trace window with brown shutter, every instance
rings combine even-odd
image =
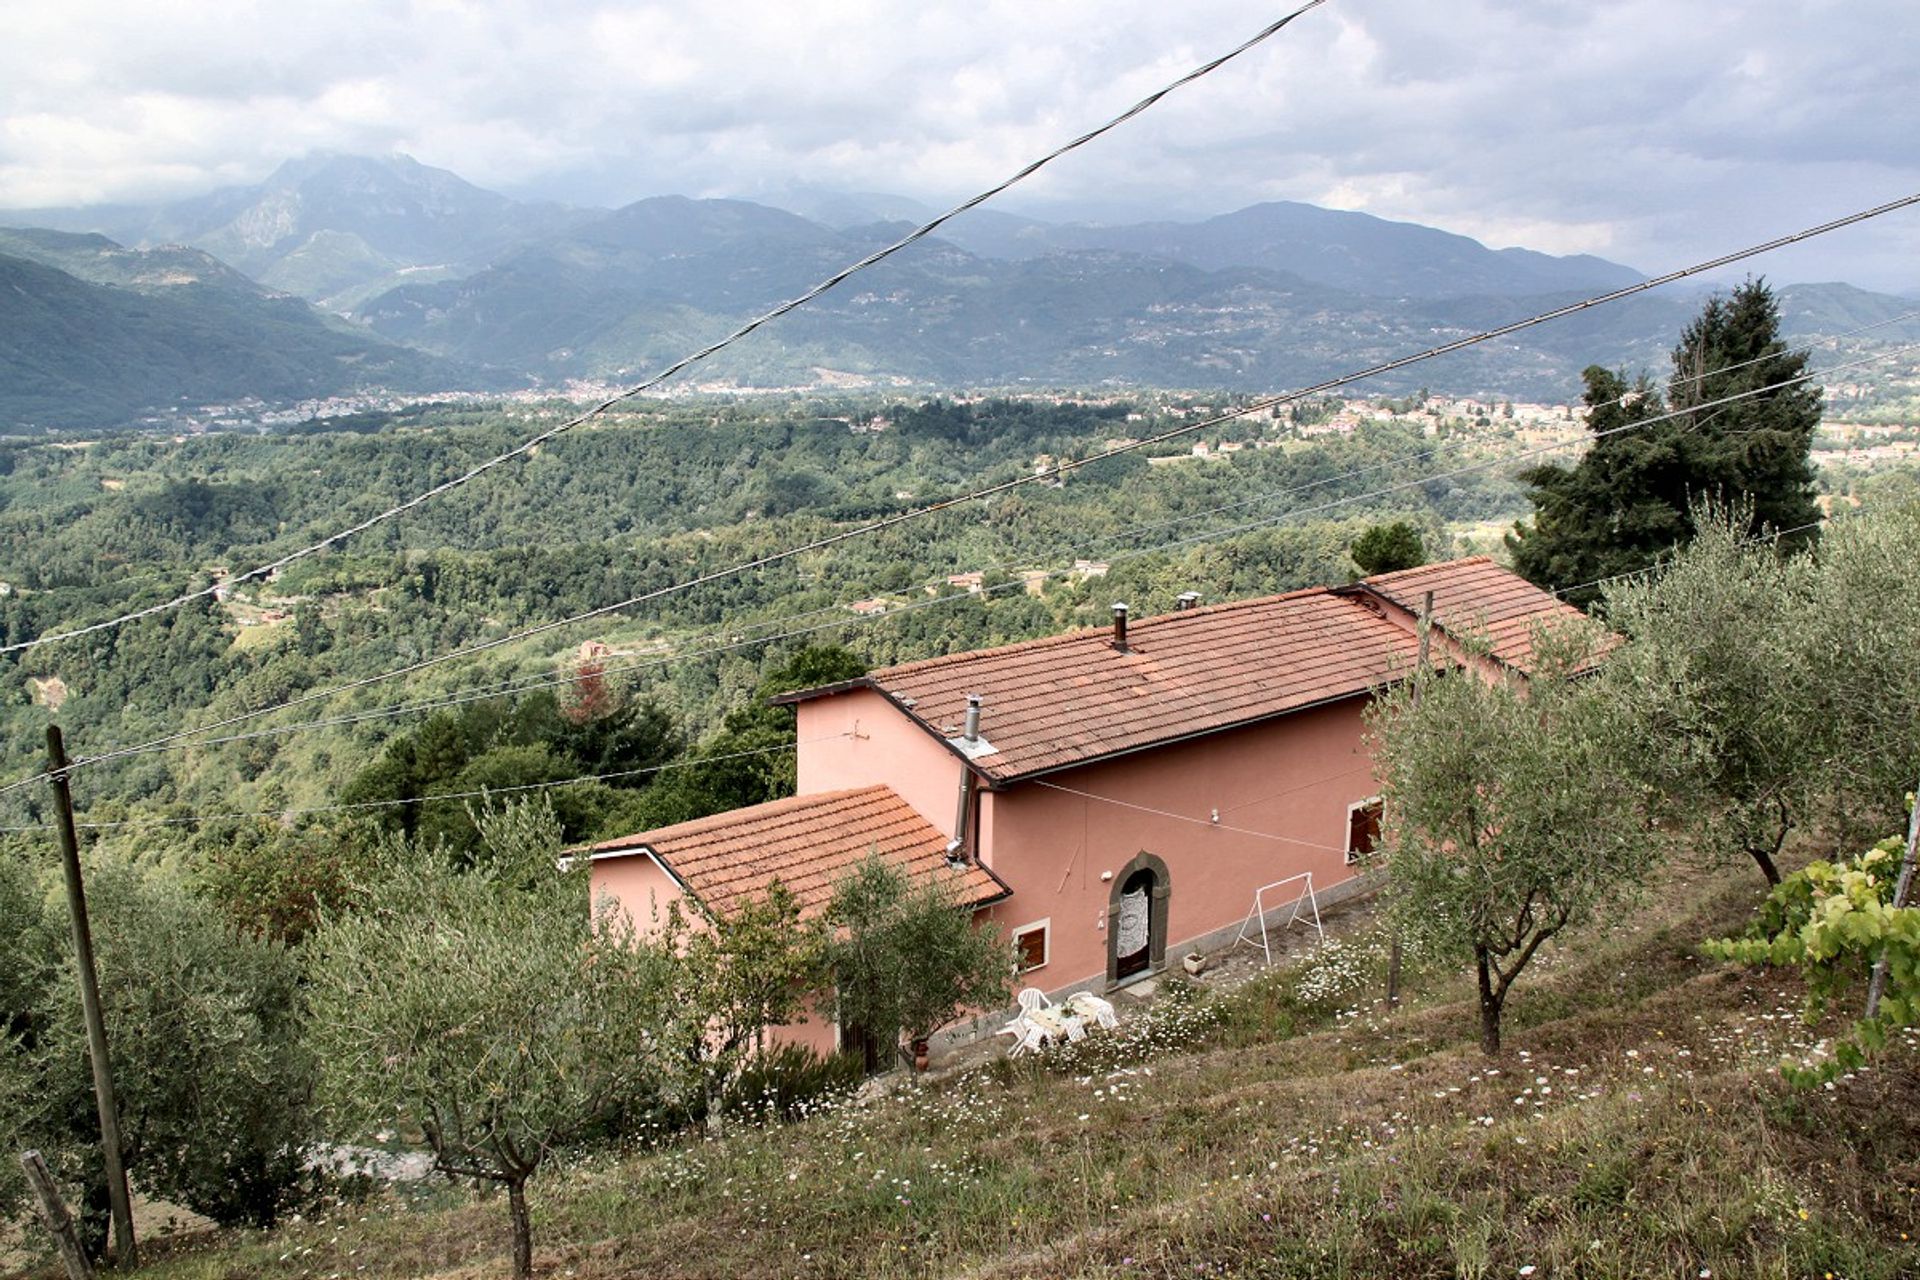
[[[1346,850],[1346,862],[1351,865],[1375,850],[1380,833],[1382,802],[1376,797],[1349,807],[1349,827]]]
[[[1025,973],[1044,966],[1048,961],[1048,937],[1050,920],[1044,920],[1013,931],[1013,941],[1016,953],[1018,972]]]

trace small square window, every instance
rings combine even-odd
[[[1025,973],[1045,966],[1048,961],[1050,918],[1013,930],[1012,938],[1016,954],[1017,973]]]
[[[1345,861],[1352,865],[1374,851],[1378,843],[1381,824],[1382,802],[1378,796],[1349,806],[1348,827]]]

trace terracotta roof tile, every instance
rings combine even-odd
[[[969,692],[983,697],[982,735],[995,750],[972,760],[989,781],[1004,782],[1286,713],[1364,692],[1410,669],[1417,658],[1417,637],[1383,616],[1354,588],[1317,588],[1130,621],[1127,652],[1116,650],[1106,627],[882,668],[855,684],[876,687],[902,705],[932,734],[951,741],[960,734]],[[1386,599],[1416,612],[1425,589],[1436,591],[1436,618],[1450,631],[1486,630],[1498,657],[1524,671],[1531,654],[1531,623],[1579,613],[1483,557],[1370,578],[1365,585]],[[835,686],[783,698],[799,701],[850,687]]]
[[[722,916],[778,879],[799,898],[804,914],[816,914],[830,900],[833,884],[872,850],[915,877],[947,877],[967,902],[980,903],[1003,897],[1006,889],[984,869],[971,863],[956,871],[945,862],[946,836],[927,822],[890,787],[882,785],[850,790],[791,797],[595,844],[591,852],[596,858],[650,850],[709,909]]]
[[[1485,557],[1476,557],[1374,576],[1364,580],[1365,587],[1417,615],[1426,591],[1433,590],[1435,625],[1456,638],[1480,637],[1490,645],[1492,656],[1524,673],[1532,668],[1534,627],[1582,621],[1586,615]]]
[[[968,692],[984,696],[982,734],[996,750],[973,761],[991,779],[1008,780],[1357,694],[1415,660],[1417,644],[1409,633],[1351,601],[1317,589],[1134,620],[1128,628],[1128,652],[1116,651],[1105,628],[892,667],[873,673],[869,681],[903,703],[938,736],[958,735]]]

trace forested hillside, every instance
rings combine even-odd
[[[235,402],[280,403],[371,388],[424,390],[474,380],[474,376],[434,357],[329,322],[300,299],[270,293],[201,252],[184,250],[135,254],[99,237],[0,230],[0,401],[0,426],[9,431],[119,429],[141,418]]]
[[[930,401],[916,405],[848,402],[763,411],[732,407],[646,407],[620,413],[339,550],[296,563],[276,578],[107,633],[10,657],[4,764],[31,772],[52,702],[77,752],[97,752],[383,670],[534,623],[608,606],[699,574],[984,482],[1031,472],[1038,457],[1076,458],[1171,421],[1126,405]],[[302,709],[302,719],[469,690],[509,677],[556,679],[573,669],[582,641],[605,641],[622,696],[659,707],[678,739],[697,744],[770,672],[810,640],[842,642],[872,664],[1037,634],[1096,619],[1111,598],[1159,611],[1187,588],[1221,599],[1343,579],[1354,571],[1345,548],[1369,522],[1389,512],[1412,519],[1441,548],[1446,523],[1498,520],[1518,511],[1519,489],[1497,472],[1466,475],[1215,539],[1216,531],[1370,492],[1379,482],[1367,469],[1394,457],[1434,473],[1480,455],[1474,445],[1438,452],[1414,425],[1378,424],[1313,443],[1265,417],[1206,433],[1239,452],[1159,464],[1131,455],[803,558]],[[0,636],[11,642],[210,584],[452,475],[527,433],[550,414],[427,409],[333,422],[330,430],[0,448]],[[79,799],[90,810],[250,810],[328,802],[415,716],[398,716],[193,750],[145,754],[89,770]],[[867,600],[906,611],[866,620],[848,607]],[[986,590],[972,596],[946,577],[981,570]],[[43,812],[35,792],[12,795],[22,818]],[[1072,572],[1077,559],[1112,564],[1105,578]],[[1023,590],[1019,572],[1052,573]],[[762,645],[769,633],[809,631]]]

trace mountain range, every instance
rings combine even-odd
[[[908,231],[925,211],[901,197],[813,191],[791,193],[796,212],[746,200],[657,196],[612,211],[515,201],[409,159],[321,155],[288,162],[264,182],[167,204],[22,211],[1,215],[42,229],[0,232],[0,270],[12,290],[0,307],[0,422],[59,425],[64,400],[89,400],[88,419],[168,403],[232,399],[244,388],[265,401],[359,387],[477,387],[644,375]],[[886,386],[1146,385],[1267,389],[1309,382],[1643,278],[1630,268],[1598,258],[1495,249],[1434,228],[1279,201],[1192,223],[1059,224],[977,209],[701,367],[701,382],[795,386],[862,375]],[[1520,396],[1567,396],[1586,363],[1655,367],[1698,301],[1697,293],[1661,291],[1477,348],[1369,389],[1419,385]],[[1906,301],[1839,286],[1797,286],[1781,292],[1789,330],[1802,338],[1839,333],[1910,311]],[[1877,334],[1888,341],[1920,337],[1920,324],[1902,320]]]
[[[181,246],[131,251],[100,235],[0,228],[0,426],[83,430],[116,427],[198,406],[249,401],[277,404],[365,389],[422,390],[488,382],[486,374],[384,340],[317,310],[302,299],[267,289],[205,252]]]

